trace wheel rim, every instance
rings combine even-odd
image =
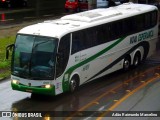
[[[130,65],[129,60],[126,59],[124,62],[124,69],[127,70],[128,70]]]
[[[71,80],[70,84],[71,92],[75,91],[75,90],[77,86],[77,84],[75,80]]]
[[[139,64],[139,60],[138,56],[136,56],[134,62],[134,66],[137,66]]]

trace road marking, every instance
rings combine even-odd
[[[98,105],[99,103],[100,102],[95,102],[93,103]]]
[[[79,113],[81,111],[83,111],[93,105],[94,105],[95,101],[96,102],[108,94],[112,91],[114,91],[114,89],[116,89],[122,86],[124,84],[121,84],[119,85],[107,92],[102,94],[92,101],[90,102],[86,105],[81,108],[76,112],[72,114],[64,120],[71,120],[72,118],[73,117]]]
[[[116,99],[116,100],[113,101],[115,102],[120,101]]]
[[[45,17],[47,17],[56,16],[54,14],[50,14],[46,15],[42,15]]]
[[[159,73],[155,73],[156,76],[159,76],[160,74]]]
[[[116,94],[116,91],[110,91],[110,93],[115,94]]]
[[[160,76],[157,76],[153,78],[148,80],[148,81],[139,86],[129,93],[123,97],[108,109],[106,110],[104,111],[106,112],[102,112],[104,113],[100,115],[96,120],[100,120],[108,114],[108,112],[112,111],[123,102],[132,95],[138,91],[142,88],[149,84],[150,83],[156,80],[158,80],[159,77],[160,79]]]
[[[141,77],[144,77],[146,75],[142,74]]]
[[[126,90],[127,93],[131,92],[131,90]]]
[[[123,84],[128,86],[130,84],[126,82]]]
[[[142,80],[141,83],[145,83],[146,82]]]
[[[141,73],[138,75],[138,74],[135,76],[125,81],[125,83],[119,84],[119,85],[104,93],[99,96],[93,100],[91,101],[90,102],[79,109],[74,113],[69,116],[70,117],[65,118],[65,120],[72,120],[72,118],[78,114],[79,114],[80,111],[84,111],[88,108],[96,104],[93,103],[97,102],[108,94],[111,93],[122,86],[126,83],[130,82],[131,81],[140,76],[144,75],[144,74],[154,70],[158,67],[152,67],[154,68],[151,68],[147,70],[146,71]],[[130,94],[133,92],[128,93]],[[160,67],[159,65],[158,68],[159,67]]]

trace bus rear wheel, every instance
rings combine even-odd
[[[125,71],[129,70],[130,66],[130,59],[127,55],[127,57],[125,57],[123,64],[123,70]]]
[[[140,64],[141,60],[141,56],[139,52],[137,52],[134,57],[133,62],[133,67],[136,67]]]

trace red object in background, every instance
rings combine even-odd
[[[2,2],[5,2],[7,0],[2,0]]]
[[[1,21],[4,21],[5,19],[5,14],[3,14],[5,13],[1,14]]]
[[[84,10],[88,10],[88,0],[66,0],[65,7],[66,12],[67,11],[72,10],[78,12]]]

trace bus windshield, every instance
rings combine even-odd
[[[12,67],[12,71],[11,69],[12,75],[13,75],[24,78],[38,80],[47,79],[45,80],[54,79],[56,58],[57,39],[58,38],[52,38],[39,36],[23,35],[19,34],[16,39],[14,51],[13,56]]]

